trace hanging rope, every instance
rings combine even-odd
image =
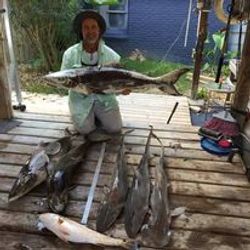
[[[184,47],[187,47],[187,42],[189,33],[190,25],[191,14],[192,8],[192,0],[190,0],[188,14],[187,20],[186,31],[185,36]]]

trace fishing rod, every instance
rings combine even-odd
[[[230,25],[234,8],[235,4],[235,0],[232,0],[230,7],[229,14],[226,27],[225,36],[223,45],[221,53],[219,60],[217,71],[215,82],[218,83],[220,82],[219,89],[221,89],[222,85],[222,81],[221,83],[220,80],[221,72],[224,63],[226,48],[227,50],[227,43],[229,35],[230,27]]]

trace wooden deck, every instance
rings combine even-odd
[[[229,250],[250,249],[250,186],[248,182],[238,156],[234,158],[234,163],[227,163],[225,157],[218,157],[201,150],[199,142],[200,138],[197,134],[197,128],[191,126],[187,99],[183,97],[178,97],[138,94],[119,97],[120,104],[124,123],[124,127],[134,127],[134,131],[125,138],[128,151],[128,162],[130,166],[138,164],[144,148],[149,124],[153,125],[156,133],[162,140],[166,148],[165,153],[167,166],[166,170],[170,180],[170,205],[172,209],[182,206],[187,208],[185,214],[173,219],[171,225],[172,233],[170,245],[165,249],[192,250],[196,249],[207,250]],[[24,197],[10,204],[7,203],[8,193],[18,173],[37,143],[42,140],[51,140],[63,136],[65,127],[71,126],[70,120],[67,110],[53,114],[53,108],[45,112],[45,105],[29,105],[26,113],[15,112],[15,119],[22,122],[19,126],[9,131],[5,134],[0,134],[0,232],[1,236],[0,249],[100,249],[93,247],[78,247],[66,244],[50,233],[43,233],[37,230],[36,226],[39,213],[47,212],[46,193],[45,185],[41,185]],[[92,147],[87,157],[86,161],[79,169],[73,181],[77,185],[75,189],[71,191],[71,198],[66,211],[67,216],[80,221],[97,162],[100,145]],[[90,216],[89,226],[94,225],[97,206],[104,196],[103,187],[110,184],[112,170],[116,158],[117,144],[109,143],[106,152]],[[126,237],[121,219],[109,233],[117,237]],[[180,104],[170,124],[165,124],[176,101]],[[157,143],[154,139],[151,144],[153,153],[158,153],[160,149]],[[151,171],[153,169],[156,156],[151,160]]]

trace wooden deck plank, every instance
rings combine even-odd
[[[21,127],[17,127],[8,131],[8,134],[17,135],[23,135],[36,136],[43,137],[45,134],[45,137],[59,138],[63,136],[64,136],[64,130],[57,129],[59,130],[51,129],[46,128],[46,133],[44,133],[44,128],[37,128]],[[173,131],[157,131],[156,135],[162,138],[180,139],[191,140],[196,140],[196,141],[200,139],[200,137],[197,133],[181,132],[176,131],[173,135]],[[147,136],[149,131],[140,129],[142,130],[137,129],[129,134],[132,135],[143,136]]]
[[[138,165],[144,150],[150,124],[154,125],[155,131],[165,146],[165,164],[170,183],[169,190],[170,208],[186,207],[186,213],[172,220],[171,227],[172,234],[170,244],[166,249],[179,250],[216,249],[225,250],[250,248],[250,186],[245,175],[239,156],[235,157],[233,163],[227,162],[227,157],[219,157],[205,152],[200,146],[200,137],[197,133],[198,127],[191,127],[188,103],[185,97],[174,97],[158,95],[133,94],[128,98],[122,95],[118,97],[123,118],[124,131],[128,128],[137,128],[125,138],[127,153],[126,157],[130,171],[130,181],[131,179],[132,169]],[[61,108],[65,108],[65,112],[55,112],[56,107],[49,111],[43,110],[41,105],[36,104],[28,108],[28,112],[23,113],[15,112],[15,120],[22,122],[19,126],[9,131],[5,134],[0,134],[0,231],[5,239],[0,242],[0,247],[17,248],[33,247],[35,249],[78,249],[76,246],[66,244],[50,233],[39,232],[36,227],[37,220],[39,213],[48,212],[46,183],[41,184],[25,196],[14,202],[9,204],[7,200],[9,192],[22,166],[27,160],[37,144],[42,140],[50,141],[64,136],[64,129],[72,126],[68,110],[67,103],[63,102]],[[70,192],[70,198],[65,215],[79,221],[88,195],[100,149],[100,143],[91,147],[84,163],[79,167],[71,182],[78,185]],[[97,186],[91,211],[89,226],[93,228],[98,207],[104,196],[104,186],[110,186],[111,177],[117,156],[118,142],[114,138],[108,145]],[[160,145],[154,138],[151,142],[151,152],[153,156],[150,161],[150,167],[151,181],[154,182],[154,167],[159,158]],[[120,218],[114,228],[107,232],[117,237],[127,238]],[[180,103],[170,124],[165,123],[176,101]],[[96,247],[84,246],[79,249],[100,249]],[[150,248],[143,247],[140,249],[145,250]]]
[[[164,159],[165,163],[165,167],[168,168],[179,169],[179,170],[183,169],[199,171],[213,172],[218,173],[232,173],[245,175],[245,170],[240,163],[218,162],[219,161],[213,162],[204,160],[182,159],[172,158],[166,157]],[[128,165],[138,165],[139,161],[140,161],[141,157],[140,155],[134,155],[128,154],[126,156]],[[96,167],[97,162],[95,159],[87,158],[83,167],[81,168],[87,171]],[[104,161],[101,171],[104,173],[112,174],[113,170],[113,163]],[[155,157],[150,159],[150,167],[154,167],[157,161],[159,161],[159,157]],[[1,163],[0,165],[0,169],[2,168],[7,170],[9,168],[11,169],[13,166]],[[22,166],[25,162],[16,162],[14,166],[18,166]]]
[[[57,116],[57,117],[46,114],[41,117],[41,114],[37,115],[36,113],[32,113],[32,116],[28,113],[20,114],[22,113],[16,112],[15,115],[15,120],[16,120],[23,123],[19,126],[29,127],[46,128],[50,128],[63,129],[68,126],[71,126],[70,119],[68,116],[68,122],[64,122],[60,120],[61,116]],[[174,125],[170,123],[171,124],[162,123],[155,121],[154,122],[154,129],[157,130],[178,131],[177,130],[184,132],[197,132],[198,128],[198,127],[191,126],[189,122],[186,126],[184,123],[178,124],[175,123]],[[149,129],[149,125],[152,121],[124,120],[123,121],[123,127],[144,128]]]
[[[178,229],[185,229],[194,231],[198,231],[210,233],[224,234],[228,235],[237,236],[250,236],[250,219],[230,217],[214,215],[203,214],[193,213],[186,213],[184,218],[179,217],[173,220],[171,225],[172,225],[173,230]],[[15,232],[39,233],[37,227],[38,217],[39,215],[31,213],[17,212],[10,211],[0,210],[0,231],[4,230],[17,231]],[[124,230],[122,225],[116,224],[112,230],[108,232],[112,233],[114,237],[126,237]],[[89,227],[94,227],[94,221],[89,221]],[[72,218],[79,222],[79,218]]]
[[[249,188],[242,187],[228,186],[219,185],[188,182],[178,181],[170,181],[170,189],[169,191],[170,195],[175,195],[188,196],[195,197],[205,199],[218,199],[224,201],[225,203],[230,202],[250,202]],[[70,193],[71,200],[81,201],[85,200],[88,194],[90,181],[86,180],[83,184],[78,184]],[[1,193],[8,193],[13,185],[15,179],[11,178],[1,178],[0,189]],[[29,195],[36,197],[42,197],[46,196],[46,187],[45,182],[32,191]],[[95,196],[95,201],[101,201],[104,197],[103,186],[97,186]]]
[[[227,162],[227,158],[226,156],[222,157],[216,157],[215,155],[211,155],[201,150],[183,149],[178,149],[176,150],[172,148],[168,148],[165,152],[165,157],[175,158],[179,158],[183,159],[187,161],[192,159],[197,160],[204,160],[217,162],[218,161],[223,162]],[[20,154],[18,154],[10,152],[0,152],[0,163],[12,163],[14,164],[23,162],[28,159],[27,158]],[[129,145],[128,150],[129,154],[140,155],[142,154],[143,150],[143,146],[133,145]],[[107,152],[105,156],[105,160],[110,158],[110,161],[115,161],[116,157],[115,147],[108,147]],[[87,159],[96,159],[98,156],[98,147],[94,147],[96,148],[92,150],[88,153]],[[153,147],[152,145],[152,155],[157,156],[159,155],[159,147]],[[239,156],[234,157],[234,162],[238,162],[240,161]],[[12,157],[12,159],[8,159],[10,158],[10,153]],[[30,156],[30,151],[29,153],[25,153]],[[14,149],[15,150],[16,149],[16,145],[15,144]],[[11,151],[11,147],[9,147],[10,149]],[[18,148],[21,150],[23,149]]]
[[[191,122],[188,110],[189,109],[187,99],[186,97],[181,97],[169,98],[169,96],[163,95],[147,95],[138,93],[134,93],[123,97],[118,95],[118,100],[120,108],[122,112],[122,116],[124,120],[131,119],[135,118],[143,121],[147,121],[150,117],[152,122],[158,118],[166,122],[169,116],[169,115],[175,104],[177,102],[179,103],[178,108],[178,112],[173,118],[171,122],[174,123],[180,123],[191,124]],[[55,113],[59,114],[62,113],[69,115],[67,100],[66,99],[57,107],[51,108],[51,104],[44,102],[41,106],[40,102],[34,103],[27,100],[27,112],[44,113],[52,114]],[[62,117],[63,121],[70,122],[69,117]],[[135,108],[136,103],[137,112]]]
[[[204,197],[186,196],[184,195],[170,194],[170,208],[173,209],[180,207],[185,207],[187,213],[193,213],[228,216],[231,217],[246,218],[250,219],[250,207],[248,206],[248,202],[246,202],[231,200],[226,201],[222,199],[208,198]],[[8,203],[8,193],[0,193],[0,209],[5,210],[19,212],[42,213],[49,212],[46,195],[46,191],[42,194],[36,193],[29,194],[13,202]],[[87,191],[86,194],[82,200],[76,200],[70,199],[67,207],[65,212],[65,216],[76,217],[81,218],[84,208],[86,204],[87,196]],[[94,197],[94,202],[90,212],[90,219],[94,220],[96,218],[98,209],[103,198],[105,194]]]
[[[220,173],[206,172],[190,170],[178,169],[167,169],[167,173],[171,181],[181,181],[198,183],[211,184],[218,184],[226,186],[250,187],[247,181],[247,177],[244,175],[236,174]],[[79,174],[72,180],[77,184],[90,184],[93,177],[94,171],[90,172],[83,172],[80,176]],[[108,187],[111,180],[111,175],[104,174],[100,174],[98,185],[103,186],[107,185]],[[13,177],[13,173],[11,176],[7,176],[7,171],[5,174],[6,177]],[[154,170],[151,169],[152,174],[154,174]]]
[[[55,249],[70,250],[99,250],[103,248],[88,245],[82,246],[73,245],[65,243],[59,239],[51,235],[44,235],[32,234],[30,233],[28,234],[16,232],[12,232],[0,231],[1,237],[0,245],[0,249],[44,249],[51,250]]]
[[[229,250],[250,249],[250,243],[249,238],[245,237],[231,236],[220,235],[212,233],[205,233],[193,231],[187,231],[179,230],[173,232],[171,237],[172,239],[169,247],[167,248],[170,250],[175,249],[186,250],[190,250],[190,246],[192,246],[192,250],[196,250],[201,249],[208,250],[215,249],[226,250],[231,249]],[[85,250],[96,250],[103,249],[95,246],[79,246],[75,245],[67,244],[63,242],[51,235],[46,235],[30,234],[28,235],[23,233],[0,231],[2,238],[0,242],[0,249],[16,249],[20,248],[31,249],[60,249],[64,250],[68,249]],[[152,250],[152,248],[148,248],[142,247],[141,250]],[[109,250],[106,247],[105,250]]]

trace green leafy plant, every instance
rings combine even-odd
[[[207,73],[210,75],[215,76],[216,74],[217,69],[218,65],[218,61],[223,49],[223,47],[225,40],[225,32],[218,31],[208,37],[205,43],[204,56],[204,62],[205,62],[203,66],[202,71]],[[224,56],[225,56],[225,61],[227,61],[237,56],[237,52],[231,51],[227,51]],[[222,72],[223,75],[228,75],[229,73],[229,69],[227,65],[223,67]]]
[[[78,8],[78,2],[75,0],[59,0],[55,1],[43,0],[37,1],[39,0],[10,0],[11,17],[13,24],[13,30],[14,30],[19,41],[15,42],[22,44],[30,44],[30,45],[35,53],[34,58],[39,60],[39,67],[45,71],[53,70],[54,71],[59,69],[62,55],[66,48],[73,43],[72,28],[71,22]],[[21,37],[17,36],[19,33],[23,34]]]
[[[200,88],[199,89],[197,93],[197,99],[202,99],[207,100],[208,98],[208,90],[206,88],[202,87]]]

